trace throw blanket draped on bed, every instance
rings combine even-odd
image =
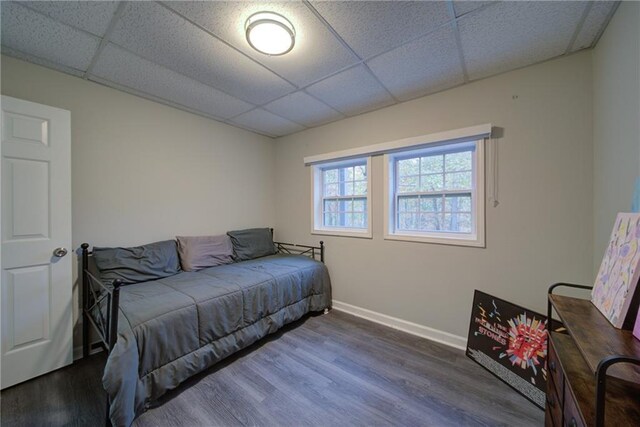
[[[275,255],[248,261],[215,267],[193,272],[184,272],[155,281],[121,287],[118,340],[108,358],[102,381],[111,402],[110,419],[114,426],[129,426],[137,415],[145,411],[149,404],[182,382],[270,333],[312,311],[320,311],[331,305],[331,286],[326,266],[305,256]]]

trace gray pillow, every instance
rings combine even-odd
[[[231,239],[234,251],[234,257],[236,261],[242,261],[275,254],[276,250],[273,241],[271,230],[268,228],[255,228],[250,229],[231,231],[227,233]]]
[[[231,263],[233,262],[233,247],[229,235],[219,235],[217,236],[177,236],[178,251],[182,268],[185,271],[196,271],[200,269]]]
[[[122,248],[123,247],[109,248],[93,247],[93,256],[103,281],[110,282],[116,279],[121,279],[124,284],[129,284],[155,280],[177,274],[181,270],[175,240],[168,240],[148,244],[136,247]]]

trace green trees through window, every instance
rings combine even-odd
[[[461,148],[453,147],[451,151],[427,152],[406,157],[397,157],[395,161],[395,185],[394,192],[396,231],[444,232],[471,233],[473,228],[472,204],[473,190],[473,147]]]
[[[322,169],[322,219],[324,227],[334,227],[363,229],[367,228],[367,167],[365,162],[346,166]]]

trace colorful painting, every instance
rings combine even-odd
[[[546,365],[547,353],[547,320],[545,316],[476,290],[474,296],[467,346],[466,355],[505,382],[544,410],[547,375]]]
[[[640,275],[640,213],[618,213],[610,241],[602,261],[592,293],[592,302],[616,328],[632,329],[638,307],[631,305]]]

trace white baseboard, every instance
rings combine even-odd
[[[443,344],[453,347],[457,349],[466,350],[467,339],[463,337],[418,324],[376,312],[339,301],[333,299],[332,304],[332,308],[382,325]]]

